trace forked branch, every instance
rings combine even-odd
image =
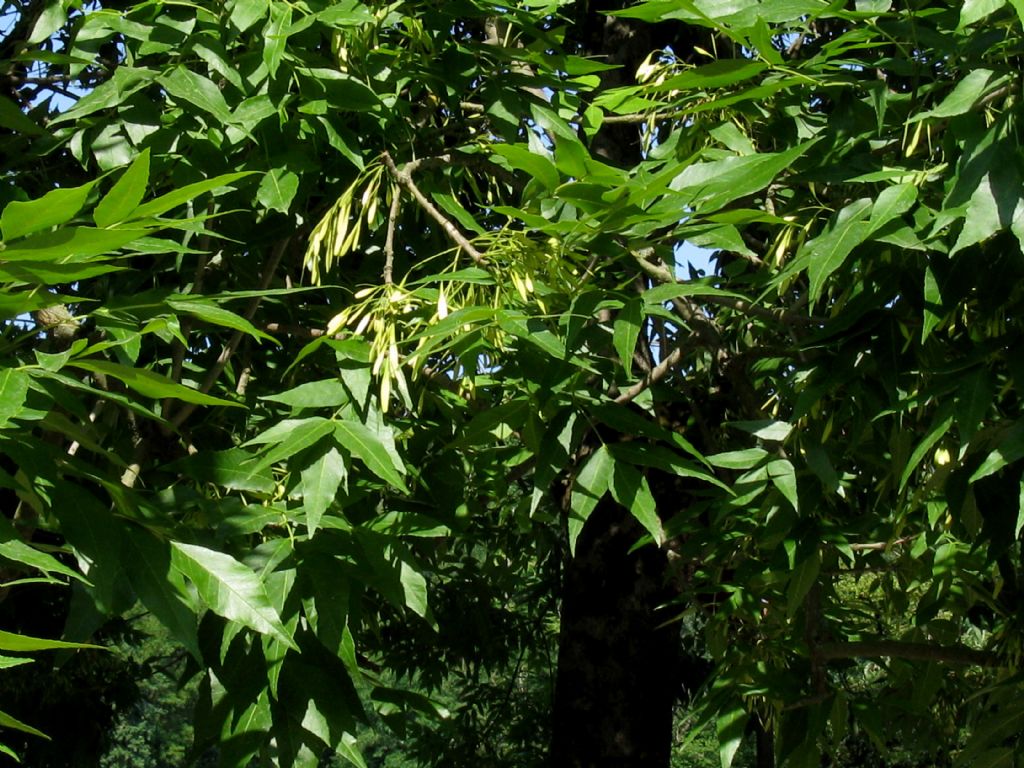
[[[434,219],[451,240],[470,256],[476,264],[483,265],[486,261],[482,253],[475,248],[469,240],[450,220],[445,217],[423,193],[413,180],[409,165],[400,170],[386,150],[382,155],[387,169],[399,186],[407,191],[430,217]]]

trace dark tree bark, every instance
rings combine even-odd
[[[706,661],[683,656],[678,626],[664,607],[678,599],[666,551],[652,545],[630,552],[644,531],[627,510],[607,498],[598,504],[578,539],[576,553],[565,565],[561,596],[562,608],[550,764],[558,768],[593,768],[603,766],[668,767],[672,750],[674,706],[687,681],[697,687],[708,672]],[[584,54],[595,56],[618,68],[600,72],[602,90],[636,84],[636,70],[653,50],[671,47],[679,57],[688,58],[695,45],[707,45],[708,30],[675,22],[653,25],[606,14],[630,4],[624,0],[599,0],[578,5],[579,12],[566,38]],[[640,130],[635,124],[605,124],[591,142],[590,153],[613,165],[631,167],[643,160]],[[649,477],[655,498],[677,506],[680,500],[674,477]]]
[[[550,765],[559,768],[596,768],[602,766],[668,766],[671,754],[673,710],[678,693],[680,647],[677,624],[662,625],[669,617],[657,610],[674,596],[669,588],[667,553],[653,545],[630,551],[644,531],[627,510],[607,498],[600,502],[581,531],[575,554],[565,565],[561,596],[562,605]],[[620,68],[601,72],[602,89],[634,84],[636,69],[653,48],[648,26],[602,13],[624,6],[623,0],[604,0],[583,5],[571,36],[584,54],[596,55]],[[629,167],[643,159],[638,126],[608,124],[592,139],[591,154],[619,167]]]
[[[670,617],[658,609],[673,597],[665,551],[651,545],[629,552],[643,531],[626,509],[607,499],[598,505],[579,536],[575,557],[567,564],[563,582],[561,630],[553,723],[551,765],[561,768],[593,768],[601,766],[668,766],[671,752],[673,706],[679,691],[680,649],[677,623],[663,624]]]

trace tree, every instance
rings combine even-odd
[[[77,643],[138,602],[164,624],[204,673],[195,749],[217,745],[222,764],[314,765],[331,750],[359,766],[355,729],[371,704],[393,721],[437,714],[438,662],[504,664],[537,633],[538,595],[561,602],[550,760],[558,766],[668,765],[674,703],[682,691],[694,698],[695,727],[713,723],[726,767],[746,735],[757,743],[759,765],[818,765],[853,730],[875,746],[916,745],[934,764],[1009,765],[1017,762],[1022,435],[1017,391],[1022,222],[1018,119],[1023,7],[1019,0],[964,3],[810,0],[484,3],[100,3],[96,7],[28,0],[6,6],[0,123],[5,131],[3,349],[4,557],[24,574],[86,581],[72,592],[63,637]],[[460,644],[463,621],[527,633],[491,644],[485,631]],[[711,250],[713,264],[686,264],[684,243]]]

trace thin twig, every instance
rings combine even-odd
[[[209,259],[210,235],[204,232],[200,237],[198,244],[199,255],[189,294],[199,294],[202,290],[202,284]],[[184,360],[187,351],[186,344],[179,339],[175,339],[172,346],[172,361],[170,377],[176,384],[181,382]],[[187,340],[192,326],[191,318],[185,317],[179,321],[181,337]],[[171,399],[165,399],[162,412],[169,412],[173,406]],[[183,246],[188,246],[193,233],[186,232],[183,241]],[[193,217],[193,210],[192,201],[187,205],[189,218]],[[208,214],[212,215],[214,206],[211,200],[207,210]]]
[[[611,115],[603,116],[601,120],[601,124],[637,124],[646,123],[651,120],[656,120],[679,119],[687,116],[691,113],[686,110],[675,110],[667,113],[650,112],[648,113],[633,113],[622,115]]]
[[[286,334],[308,338],[318,338],[325,335],[326,331],[322,329],[312,328],[308,328],[301,326],[272,322],[264,325],[262,329],[268,333],[277,333]]]
[[[819,644],[814,649],[814,653],[824,660],[889,657],[915,661],[931,661],[956,664],[991,667],[1006,666],[999,656],[992,652],[974,649],[960,644],[952,645],[880,640],[876,641],[846,642],[832,642]]]
[[[399,185],[408,191],[425,212],[438,223],[448,236],[479,265],[484,265],[486,261],[482,253],[476,249],[451,221],[444,216],[422,192],[414,182],[408,169],[399,169],[394,162],[389,153],[385,151],[382,156],[387,167],[392,176]]]
[[[394,251],[394,239],[397,221],[401,204],[401,188],[396,185],[393,189],[392,200],[388,216],[384,253],[385,259],[382,277],[385,285],[392,285],[393,281]]]
[[[707,303],[730,308],[748,315],[790,324],[822,324],[826,322],[826,318],[780,309],[769,309],[755,305],[743,299],[729,296],[713,295],[705,295],[700,298]],[[634,257],[647,274],[659,282],[667,284],[676,284],[681,283],[666,266],[649,261],[645,252],[639,251],[633,253]],[[689,315],[696,311],[692,302],[687,301],[683,303],[690,308]]]
[[[622,404],[630,402],[655,383],[661,380],[677,365],[682,361],[685,353],[683,347],[679,346],[674,349],[656,366],[648,373],[643,376],[640,381],[622,392],[613,401],[618,404]]]
[[[236,331],[222,350],[217,360],[208,372],[198,391],[204,394],[208,393],[219,378],[241,341],[244,335],[242,331]],[[268,288],[290,242],[290,238],[286,238],[275,245],[270,258],[265,267],[258,289],[263,290]],[[199,406],[195,403],[183,403],[181,408],[169,420],[172,427],[179,428]],[[242,315],[246,320],[251,320],[259,306],[262,296],[256,296],[251,299],[249,304]]]
[[[850,544],[849,548],[854,551],[871,551],[886,550],[892,547],[899,546],[913,541],[917,535],[900,538],[892,541],[878,542],[860,543]]]

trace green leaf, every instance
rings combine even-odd
[[[161,622],[175,640],[180,643],[196,660],[202,659],[197,634],[197,617],[193,606],[186,593],[186,586],[180,574],[172,568],[172,550],[168,542],[158,538],[141,526],[129,525],[123,529],[122,541],[126,551],[122,556],[125,573],[140,602]],[[92,533],[103,535],[102,529]]]
[[[590,457],[574,480],[570,497],[570,515],[568,521],[569,544],[571,553],[575,555],[575,545],[582,528],[598,503],[611,486],[615,468],[615,460],[606,446],[602,445]]]
[[[0,709],[0,727],[10,728],[16,730],[36,736],[48,740],[51,738],[44,733],[32,727],[13,717]]]
[[[899,216],[909,211],[917,199],[918,191],[917,187],[912,184],[900,184],[888,187],[881,192],[876,199],[872,208],[868,226],[869,233],[874,233]]]
[[[787,616],[792,617],[796,615],[806,596],[817,580],[821,566],[820,554],[816,548],[810,555],[798,564],[791,577],[787,595]]]
[[[305,419],[283,421],[249,441],[244,445],[271,444],[271,448],[259,458],[254,467],[254,471],[260,471],[280,461],[287,459],[308,448],[333,431],[335,423],[322,417],[312,417]]]
[[[681,91],[720,88],[754,78],[769,68],[766,63],[748,58],[739,59],[722,59],[696,67],[681,74],[668,78],[652,91]]]
[[[298,189],[299,179],[295,173],[284,168],[274,168],[265,174],[257,191],[257,200],[267,209],[279,211],[286,214]]]
[[[335,748],[336,752],[350,763],[358,768],[367,768],[367,765],[357,745],[357,740],[355,736],[349,733],[343,734],[341,742]]]
[[[749,716],[741,702],[736,701],[728,711],[720,713],[716,719],[716,731],[719,747],[719,755],[722,768],[731,768],[736,753],[742,742]]]
[[[970,477],[970,482],[973,483],[998,471],[1004,467],[1024,457],[1024,420],[1019,420],[999,435],[997,447],[990,452],[986,458]]]
[[[770,455],[767,451],[761,448],[752,448],[750,449],[724,452],[707,457],[707,462],[713,466],[729,469],[749,469],[759,464]]]
[[[29,652],[48,650],[93,649],[106,650],[103,646],[81,643],[77,643],[52,640],[14,633],[0,630],[0,651]]]
[[[716,486],[726,491],[730,490],[728,486],[716,478],[705,469],[683,458],[668,448],[646,443],[624,442],[609,445],[608,449],[619,464],[623,462],[640,467],[654,467],[680,477],[691,477]]]
[[[244,32],[255,23],[266,16],[269,10],[269,0],[235,0],[230,6],[230,21],[239,32]]]
[[[991,371],[984,368],[979,368],[962,379],[957,391],[956,400],[956,420],[961,439],[964,443],[974,435],[986,415],[994,404],[996,391],[994,378]]]
[[[33,235],[0,252],[4,261],[16,261],[83,260],[99,256],[105,256],[151,232],[147,229],[116,229],[110,230],[85,227],[65,227],[52,232]]]
[[[223,125],[231,120],[231,112],[221,91],[213,81],[182,66],[178,66],[158,79],[159,84],[164,87],[170,95],[180,100],[187,102],[212,115]]]
[[[25,134],[33,137],[42,135],[46,132],[31,119],[23,113],[16,104],[5,96],[0,96],[0,126],[11,130],[15,132]]]
[[[127,270],[126,266],[117,265],[104,262],[93,262],[82,264],[63,264],[52,262],[36,262],[21,261],[9,262],[0,268],[0,280],[7,280],[12,283],[24,283],[37,286],[46,286],[77,282],[97,276]]]
[[[400,578],[406,605],[418,615],[424,618],[428,617],[429,610],[428,603],[427,583],[424,576],[403,559],[400,566]]]
[[[167,468],[185,475],[201,482],[209,482],[224,488],[231,490],[269,494],[275,489],[274,478],[268,468],[259,469],[251,454],[240,447],[221,451],[203,451],[170,464]]]
[[[768,463],[766,467],[769,476],[773,484],[792,505],[795,511],[799,512],[799,502],[796,476],[794,467],[788,459],[778,459]]]
[[[214,303],[206,297],[193,297],[182,294],[169,296],[165,302],[170,308],[178,312],[190,315],[210,324],[229,328],[240,331],[256,338],[266,339],[276,344],[277,340],[257,328],[247,319]]]
[[[131,95],[149,85],[159,73],[155,71],[123,64],[116,68],[112,77],[99,85],[76,102],[74,106],[56,116],[50,123],[51,127],[63,122],[79,120],[84,117],[125,103]]]
[[[361,460],[378,477],[404,493],[408,492],[402,476],[406,472],[404,467],[378,434],[359,422],[340,420],[334,422],[335,439],[339,445]]]
[[[627,464],[617,463],[615,467],[611,489],[613,497],[621,505],[627,508],[634,517],[651,535],[659,546],[665,542],[665,534],[657,511],[656,504],[646,478],[633,467]]]
[[[1021,178],[1013,163],[995,164],[981,180],[969,199],[964,217],[964,225],[950,256],[970,246],[983,241],[1004,229],[1012,229],[1020,240],[1024,235],[1024,201],[1021,197]]]
[[[48,230],[55,226],[69,222],[82,209],[95,182],[91,182],[82,186],[65,189],[54,189],[38,199],[29,202],[13,201],[7,204],[0,216],[0,231],[5,242],[27,235]],[[5,250],[3,259],[11,258]]]
[[[368,6],[355,0],[343,0],[329,6],[316,14],[317,20],[327,26],[343,28],[350,26],[360,26],[364,24],[374,23],[374,15]]]
[[[492,152],[505,160],[510,168],[522,171],[530,178],[537,179],[550,192],[560,185],[560,175],[553,162],[549,158],[534,152],[522,145],[497,144],[490,148]]]
[[[349,402],[350,396],[344,384],[336,379],[326,379],[303,384],[279,394],[261,396],[262,400],[277,402],[297,408],[320,408],[337,407]]]
[[[784,442],[791,433],[793,428],[791,424],[782,421],[772,420],[758,420],[756,421],[744,421],[730,422],[729,425],[749,433],[763,440],[775,442]]]
[[[965,0],[961,8],[961,11],[958,29],[961,30],[986,18],[1002,8],[1006,5],[1006,0]]]
[[[940,287],[936,275],[929,265],[925,270],[923,291],[924,297],[923,320],[921,338],[922,345],[927,340],[931,333],[943,319],[942,307],[943,303]]]
[[[927,452],[947,433],[953,422],[953,416],[949,415],[934,424],[922,440],[915,448],[901,474],[899,485],[899,492],[903,491],[912,474]],[[946,412],[950,412],[947,407]]]
[[[263,61],[267,68],[271,78],[276,75],[286,48],[288,35],[287,28],[291,25],[292,11],[290,6],[284,3],[273,2],[270,6],[270,18],[263,32],[264,45],[262,55]]]
[[[156,399],[171,398],[202,405],[244,407],[241,403],[235,403],[201,393],[177,383],[165,377],[145,369],[133,368],[116,363],[97,360],[75,359],[66,365],[113,377],[121,381],[131,389],[144,396]]]
[[[67,17],[62,0],[49,0],[37,17],[26,42],[30,45],[41,43],[49,38],[66,23]]]
[[[948,118],[964,114],[971,110],[978,101],[985,96],[987,92],[993,90],[1004,82],[1005,76],[998,78],[992,70],[980,68],[973,70],[957,83],[956,87],[947,95],[939,105],[932,109],[914,116],[908,122],[912,123],[929,118]]]
[[[374,110],[380,103],[380,99],[374,91],[363,82],[352,76],[334,69],[314,67],[296,69],[312,87],[323,93],[329,106],[346,112]]]
[[[203,181],[190,184],[170,192],[138,207],[131,216],[132,221],[158,216],[188,202],[205,193],[225,187],[242,178],[255,174],[255,170],[225,174]]]
[[[301,470],[303,498],[303,506],[306,513],[306,523],[311,538],[318,527],[322,516],[336,497],[338,490],[347,479],[347,470],[343,457],[333,446],[311,464]]]
[[[13,368],[0,369],[0,428],[8,426],[10,420],[17,417],[22,411],[29,387],[30,377],[20,370]]]
[[[614,321],[613,330],[613,345],[627,376],[631,376],[633,356],[643,320],[643,302],[640,297],[635,297],[628,300]]]
[[[824,284],[828,277],[841,267],[854,248],[866,239],[870,231],[869,224],[864,221],[872,207],[871,200],[861,199],[847,205],[838,214],[825,232],[807,243],[801,250],[798,258],[802,262],[806,261],[810,285],[811,300],[815,301],[820,297]]]
[[[31,658],[23,657],[0,656],[0,669],[5,669],[20,666],[34,662],[35,660]]]
[[[513,335],[531,344],[549,356],[558,359],[563,359],[565,355],[565,345],[547,326],[544,321],[538,318],[529,317],[521,312],[499,310],[495,315],[499,327]]]
[[[659,305],[676,298],[708,296],[718,296],[745,299],[749,298],[740,293],[721,289],[703,282],[693,281],[670,283],[654,287],[644,292],[643,297],[648,306]]]
[[[127,219],[138,206],[144,197],[149,178],[150,154],[147,147],[135,160],[96,207],[92,216],[97,227],[106,228]]]
[[[229,620],[237,622],[257,632],[272,637],[293,650],[297,650],[297,646],[282,622],[258,576],[251,570],[229,555],[202,547],[178,542],[172,542],[172,563],[177,570],[194,584],[201,599],[211,610]]]
[[[670,183],[670,188],[680,193],[682,205],[689,205],[702,212],[709,212],[717,210],[729,202],[755,193],[765,188],[781,173],[787,169],[817,142],[812,140],[779,153],[766,153],[698,163],[689,166]]]
[[[31,546],[20,538],[17,532],[5,518],[0,518],[0,557],[29,566],[47,574],[58,574],[89,584],[88,580],[76,571],[66,566],[52,556]]]
[[[21,762],[18,754],[5,744],[0,741],[0,753],[8,756],[18,763]]]

